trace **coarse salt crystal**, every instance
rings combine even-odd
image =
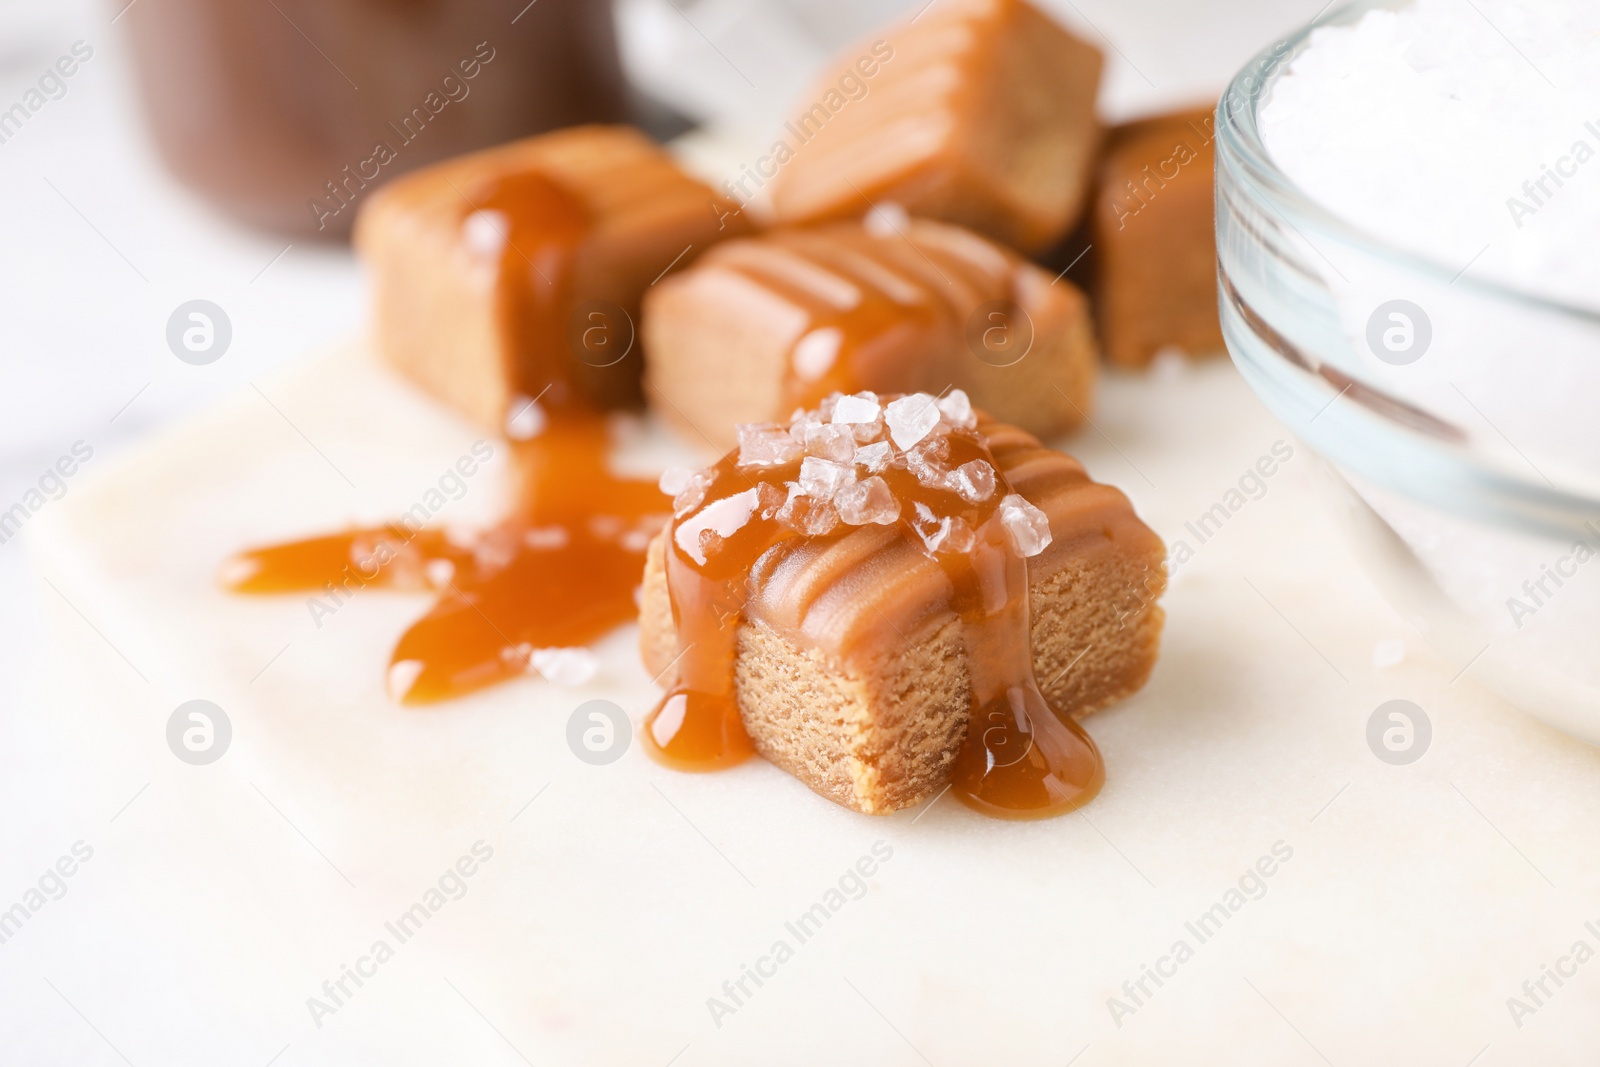
[[[485,570],[494,570],[505,566],[511,562],[517,552],[516,536],[509,528],[504,527],[489,531],[476,540],[470,548],[476,565]]]
[[[1161,347],[1153,356],[1147,372],[1150,379],[1162,384],[1170,384],[1178,382],[1185,378],[1190,370],[1191,360],[1183,349],[1172,345]]]
[[[697,539],[699,555],[707,560],[719,553],[726,539],[714,529],[701,529]]]
[[[513,398],[508,408],[505,426],[505,433],[508,438],[519,441],[530,440],[542,432],[547,422],[546,416],[542,408],[531,398],[519,395]]]
[[[673,509],[675,517],[682,517],[697,508],[702,502],[713,481],[713,474],[707,470],[691,470],[687,478],[683,480],[682,486],[673,498]]]
[[[906,452],[905,457],[906,466],[923,487],[941,489],[947,487],[948,469],[946,465],[949,450],[948,441],[941,436],[921,443]]]
[[[570,541],[570,533],[564,525],[532,526],[523,531],[522,540],[526,547],[536,550],[552,550],[564,547]]]
[[[924,393],[915,393],[898,399],[889,403],[885,409],[884,416],[892,442],[901,449],[910,449],[924,439],[939,424],[940,412],[932,396]]]
[[[946,420],[953,426],[970,430],[976,426],[976,419],[968,396],[962,389],[953,389],[937,401],[937,407]]]
[[[881,406],[873,394],[866,393],[838,397],[832,412],[831,421],[836,424],[872,423],[879,417]]]
[[[962,464],[951,471],[946,479],[946,485],[970,503],[979,503],[988,499],[993,494],[996,485],[995,470],[984,460],[978,459]]]
[[[570,688],[585,685],[598,674],[600,664],[597,655],[584,648],[557,648],[533,649],[529,655],[531,667],[548,681],[558,686]]]
[[[662,472],[658,480],[658,486],[663,494],[675,497],[691,485],[697,472],[696,468],[678,466],[668,468]]]
[[[738,464],[742,467],[767,467],[788,465],[801,457],[804,445],[791,434],[789,428],[767,423],[751,423],[738,426],[739,453]]]
[[[807,505],[808,499],[799,484],[791,481],[786,483],[786,498],[779,504],[774,517],[782,524],[797,528],[800,516]]]
[[[801,532],[811,537],[820,537],[832,532],[840,524],[840,514],[832,501],[814,501],[808,505],[800,524]]]
[[[873,443],[882,440],[884,433],[885,426],[881,413],[879,417],[870,422],[852,424],[851,428],[853,432],[854,441],[861,445]]]
[[[998,515],[1013,550],[1025,558],[1037,555],[1051,543],[1052,539],[1048,518],[1044,512],[1018,494],[1011,494],[1002,499],[998,509]]]
[[[788,495],[785,490],[770,482],[762,482],[757,487],[758,500],[757,511],[763,519],[772,519],[786,502]],[[797,492],[799,487],[794,483],[787,483]]]
[[[818,457],[841,463],[849,463],[853,461],[855,442],[852,429],[849,425],[808,425],[805,432],[804,448],[808,456]]]
[[[814,498],[806,494],[797,483],[789,483],[789,497],[774,515],[779,523],[808,536],[822,536],[832,531],[840,521],[838,511],[831,500]]]
[[[826,418],[821,417],[815,412],[802,411],[797,413],[791,420],[788,430],[789,436],[800,445],[803,453],[806,437],[812,430],[826,424]]]
[[[879,473],[887,467],[891,456],[891,446],[889,442],[880,441],[870,444],[862,445],[856,448],[854,455],[854,461],[858,466],[862,466],[870,473]]]
[[[900,515],[900,504],[886,482],[880,477],[872,476],[841,488],[834,498],[840,518],[846,523],[852,525],[880,524],[887,525],[894,523]]]
[[[799,474],[799,485],[803,494],[817,501],[829,501],[844,486],[855,480],[855,473],[852,465],[808,455],[801,463]]]

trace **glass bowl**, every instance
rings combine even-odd
[[[1600,314],[1486,281],[1392,245],[1316,204],[1275,165],[1258,126],[1259,111],[1318,26],[1353,22],[1374,8],[1404,5],[1367,2],[1344,6],[1258,55],[1231,83],[1217,111],[1216,206],[1220,310],[1226,346],[1243,377],[1271,411],[1324,460],[1335,508],[1356,556],[1395,606],[1461,671],[1537,718],[1593,744],[1600,741],[1600,482],[1600,420],[1587,398],[1600,398]]]

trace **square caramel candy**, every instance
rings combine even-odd
[[[987,500],[1027,513],[1013,535],[1023,583],[1000,598],[1021,596],[1021,609],[999,633],[1012,647],[997,647],[988,620],[1006,617],[985,592],[974,597],[944,551],[969,552],[977,534],[923,522],[909,500],[890,518],[883,501],[862,505],[884,491],[867,472],[885,472],[884,456],[857,453],[856,474],[843,488],[818,487],[805,468],[833,447],[828,440],[787,457],[768,455],[762,435],[801,436],[792,423],[749,428],[742,449],[708,472],[684,478],[675,521],[649,548],[641,598],[641,657],[669,690],[706,681],[694,657],[708,654],[711,672],[728,672],[739,721],[756,751],[825,797],[861,813],[882,814],[919,803],[957,782],[964,747],[987,740],[992,724],[977,725],[980,678],[989,686],[1035,685],[1056,714],[1079,719],[1141,689],[1156,663],[1164,614],[1157,602],[1165,587],[1165,549],[1119,490],[1090,480],[1079,463],[1014,427],[978,421],[997,478],[960,487],[967,500]],[[740,549],[725,498],[696,511],[695,493],[715,495],[717,471],[739,488],[762,475],[760,465],[784,459],[799,463],[803,493],[790,492],[783,510],[814,497],[799,521],[810,524],[824,511],[818,535]],[[709,602],[672,583],[685,573],[680,549],[708,526],[722,537],[700,538],[698,551],[749,555],[725,569],[749,576],[738,602],[697,621]],[[886,450],[919,472],[918,448]],[[973,601],[981,601],[989,615],[974,621]],[[969,573],[994,574],[992,561]],[[818,502],[818,492],[832,492],[831,504]]]
[[[784,153],[769,192],[777,221],[792,223],[859,216],[878,203],[897,202],[914,214],[959,223],[1026,252],[1048,248],[1072,226],[1084,207],[1100,132],[1094,109],[1102,65],[1102,54],[1024,0],[942,0],[870,45],[859,47],[815,85],[805,107],[785,126]]]
[[[795,408],[812,406],[829,393],[966,390],[975,405],[1043,437],[1076,427],[1090,412],[1097,358],[1087,300],[1081,291],[977,234],[953,225],[883,212],[861,221],[779,230],[723,243],[645,294],[643,329],[647,399],[661,416],[718,451],[732,446],[736,423],[786,418]]]
[[[638,402],[641,358],[634,342],[640,295],[659,274],[692,261],[699,251],[743,226],[734,206],[688,175],[643,135],[628,126],[587,126],[545,134],[420,169],[383,187],[363,206],[354,240],[373,278],[376,343],[385,360],[436,397],[482,425],[515,437],[529,435],[530,402],[608,407]]]
[[[1100,166],[1090,225],[1094,260],[1092,288],[1101,340],[1110,363],[1144,367],[1161,348],[1176,347],[1193,356],[1221,351],[1222,341],[1218,312],[1214,208],[1214,114],[1208,109],[1198,109],[1145,119],[1112,130]]]

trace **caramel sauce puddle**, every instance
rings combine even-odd
[[[440,598],[399,640],[389,663],[389,691],[404,704],[421,704],[449,699],[526,673],[532,649],[584,646],[637,616],[635,598],[650,533],[667,517],[655,482],[617,477],[607,468],[607,422],[572,386],[566,335],[571,257],[590,227],[583,203],[541,174],[516,174],[489,183],[463,202],[463,219],[480,212],[479,228],[501,236],[495,294],[506,358],[523,395],[513,406],[543,403],[535,412],[544,423],[529,440],[512,442],[513,462],[520,480],[519,502],[505,521],[456,541],[443,530],[396,522],[243,551],[223,564],[223,586],[239,593],[325,592],[339,597],[365,587],[435,591]]]

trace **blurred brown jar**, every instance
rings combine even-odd
[[[139,0],[125,16],[153,137],[176,175],[230,214],[253,225],[285,232],[343,238],[366,191],[406,170],[451,155],[561,126],[624,119],[627,106],[608,0],[318,0]]]

